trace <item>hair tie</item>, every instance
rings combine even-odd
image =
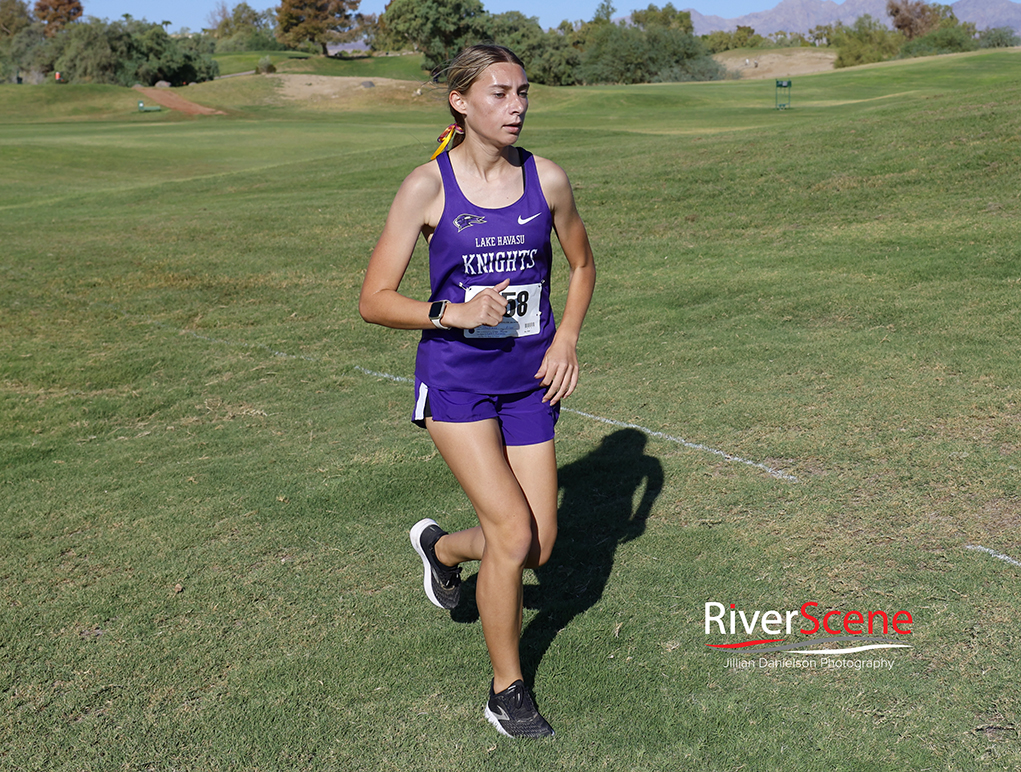
[[[464,130],[455,123],[451,123],[440,135],[437,140],[440,144],[430,158],[430,161],[438,157],[448,146],[456,134],[464,134]]]

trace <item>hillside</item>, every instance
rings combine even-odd
[[[739,72],[742,79],[790,78],[796,75],[803,75],[833,70],[833,65],[837,55],[833,49],[801,48],[759,50],[734,50],[716,54],[712,57],[730,70]]]
[[[862,15],[868,14],[878,19],[886,20],[886,0],[846,0],[840,4],[827,0],[783,0],[776,6],[769,10],[729,19],[714,15],[704,15],[693,9],[689,9],[696,34],[701,35],[717,30],[731,31],[740,26],[750,26],[763,36],[778,31],[807,33],[813,27],[838,22],[849,24]],[[975,23],[978,29],[1009,27],[1021,31],[1021,4],[1005,0],[961,0],[951,4],[958,19]]]

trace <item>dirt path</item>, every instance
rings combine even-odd
[[[166,88],[147,88],[135,85],[134,89],[150,100],[168,108],[176,110],[189,115],[226,115],[221,111],[200,105],[183,98]]]
[[[278,84],[279,94],[286,100],[299,102],[316,107],[346,107],[365,103],[376,104],[380,103],[393,104],[411,102],[422,97],[429,87],[419,82],[398,80],[379,77],[372,78],[279,73],[265,76]]]
[[[715,59],[731,70],[739,71],[742,79],[788,78],[797,75],[831,71],[837,55],[834,51],[811,48],[795,48],[766,50],[752,53],[745,51],[741,53],[729,52],[713,55]]]

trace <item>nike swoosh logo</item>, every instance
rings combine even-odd
[[[538,217],[541,213],[523,219],[520,215],[518,218],[518,225],[524,225]]]

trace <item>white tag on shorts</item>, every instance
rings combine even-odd
[[[541,297],[541,283],[521,285],[510,285],[500,293],[509,301],[502,321],[494,327],[482,326],[464,331],[465,337],[478,339],[489,338],[526,337],[540,333],[541,321],[540,301]],[[486,288],[485,286],[473,286],[465,289],[465,302],[469,301]]]

